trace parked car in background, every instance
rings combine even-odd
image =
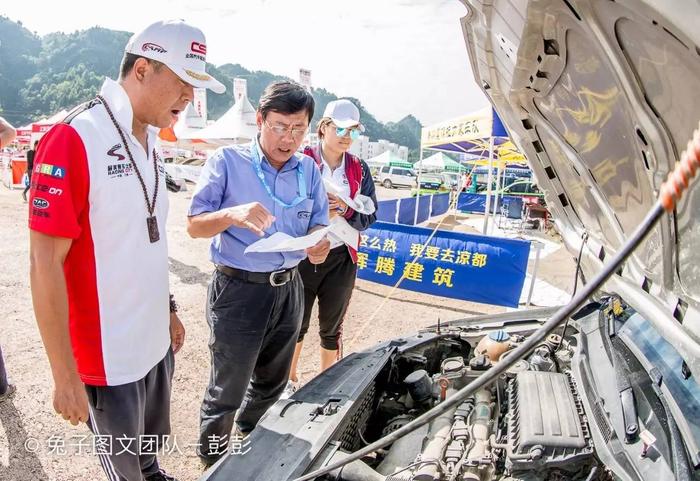
[[[544,198],[544,194],[539,189],[535,183],[528,179],[523,180],[516,180],[515,182],[509,183],[504,187],[498,191],[499,196],[512,196],[523,197],[525,202],[542,202]],[[478,193],[486,194],[487,190],[487,184],[478,183]],[[495,186],[491,194],[496,192]]]
[[[517,181],[503,188],[500,193],[501,196],[513,196],[522,197],[524,203],[540,204],[544,204],[544,193],[540,191],[536,184],[529,180],[524,180],[520,181]]]
[[[439,190],[443,185],[444,181],[442,176],[438,174],[421,174],[418,181],[417,178],[416,183],[420,182],[420,189]]]
[[[412,169],[403,167],[389,166],[385,166],[380,169],[378,179],[380,184],[387,188],[393,188],[398,186],[409,187],[415,186],[416,182],[416,176]]]

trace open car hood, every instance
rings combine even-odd
[[[526,156],[565,242],[571,251],[577,254],[585,233],[588,237],[582,258],[583,277],[590,278],[621,246],[653,206],[661,185],[680,157],[700,119],[700,53],[700,3],[669,0],[462,0],[468,10],[462,25],[474,76],[502,119],[515,143]],[[696,376],[700,374],[700,232],[700,190],[696,182],[679,204],[673,216],[666,216],[619,272],[610,279],[603,290],[617,294],[654,324],[657,330],[675,346]]]

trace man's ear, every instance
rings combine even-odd
[[[258,129],[259,132],[262,128],[263,119],[262,114],[260,111],[257,111],[256,114],[256,122]]]
[[[148,60],[142,57],[136,60],[132,69],[132,74],[134,75],[135,79],[139,81],[143,81],[148,72],[152,69],[152,67]]]

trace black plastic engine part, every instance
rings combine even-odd
[[[520,372],[509,386],[508,453],[507,464],[514,470],[525,470],[538,469],[544,466],[570,468],[575,462],[586,460],[592,456],[593,450],[588,427],[584,419],[584,412],[568,376],[564,374],[538,371]]]
[[[422,404],[431,399],[432,383],[426,371],[424,370],[417,370],[408,375],[404,380],[404,384],[406,385],[407,389],[413,400],[417,403]]]

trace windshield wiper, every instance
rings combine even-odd
[[[616,297],[611,297],[608,301],[608,307],[601,311],[600,327],[603,334],[601,337],[606,346],[614,371],[616,384],[622,410],[626,444],[632,444],[638,440],[639,431],[638,413],[634,391],[630,381],[631,373],[626,362],[621,353],[620,346],[615,345],[622,342],[617,336],[615,325],[617,320],[616,311],[616,303],[622,302]]]
[[[677,481],[691,481],[698,478],[692,476],[690,469],[690,465],[680,431],[672,413],[665,395],[660,387],[663,380],[663,374],[656,368],[652,368],[648,373],[651,380],[651,385],[661,404],[665,413],[668,425],[669,435],[669,443],[671,450],[671,454],[674,474]]]

